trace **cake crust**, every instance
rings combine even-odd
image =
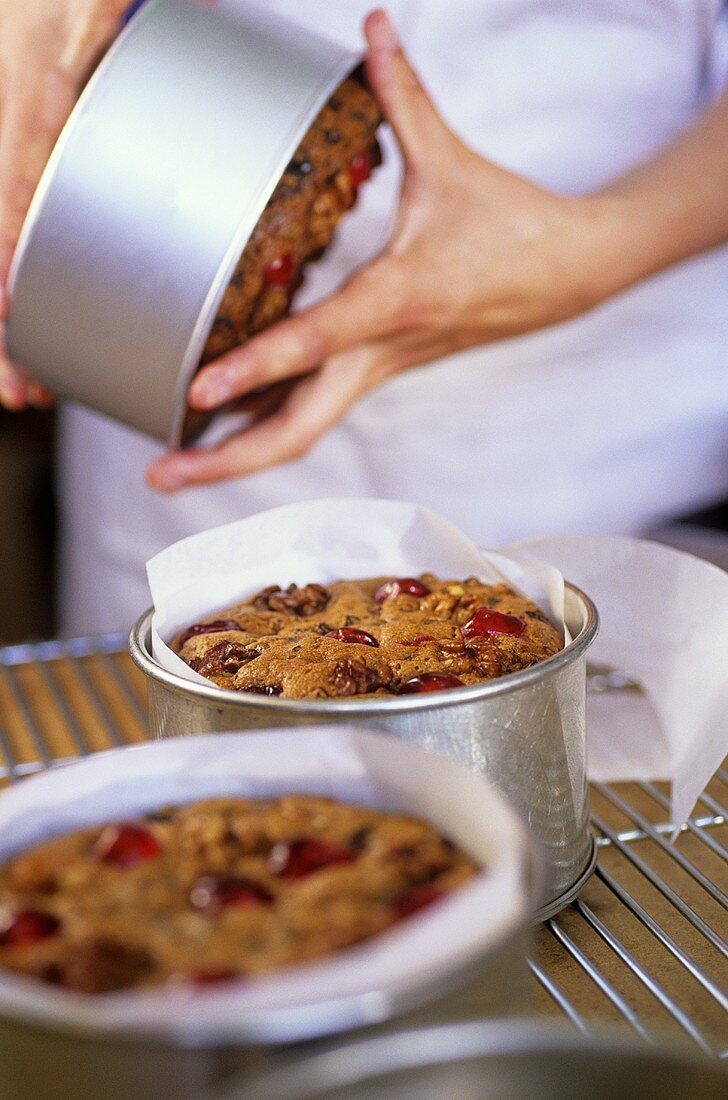
[[[303,699],[366,695],[381,696],[401,694],[418,677],[446,676],[456,680],[441,687],[476,684],[527,668],[552,656],[562,648],[560,633],[534,603],[502,584],[488,585],[472,577],[465,580],[440,580],[428,573],[412,578],[377,577],[282,588],[270,586],[249,599],[208,617],[180,632],[172,641],[172,648],[195,670],[224,689]]]
[[[138,820],[79,830],[46,842],[11,859],[0,870],[0,966],[78,992],[95,993],[175,982],[206,984],[265,973],[322,956],[365,940],[444,896],[477,873],[477,865],[424,820],[314,796],[293,794],[270,800],[219,798],[152,813]]]

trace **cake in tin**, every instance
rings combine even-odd
[[[349,696],[386,696],[436,691],[480,683],[529,667],[554,655],[563,647],[559,631],[533,602],[502,584],[488,585],[474,577],[461,580],[440,580],[428,573],[415,577],[384,577],[342,580],[329,584],[270,586],[253,597],[188,626],[172,640],[172,647],[191,668],[221,687],[241,692],[309,699]]]
[[[372,937],[435,903],[477,873],[478,866],[424,820],[316,796],[293,794],[271,799],[218,798],[153,812],[136,819],[83,829],[44,842],[10,859],[0,869],[0,967],[76,992],[98,994],[123,989],[181,983],[195,987],[240,980],[324,956]]]
[[[325,252],[344,213],[354,205],[360,187],[382,161],[375,133],[382,119],[378,105],[357,74],[344,81],[318,114],[283,173],[247,243],[223,297],[201,357],[200,368],[284,317],[290,310],[295,292],[302,283],[305,266]],[[211,417],[188,408],[183,435],[186,440],[199,433]]]

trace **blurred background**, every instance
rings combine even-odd
[[[31,410],[18,415],[0,409],[0,514],[2,518],[2,537],[0,541],[0,644],[52,637],[55,631],[54,600],[54,576],[55,522],[53,492],[53,456],[55,413]]]
[[[54,559],[55,555],[54,454],[55,412],[30,410],[17,414],[0,410],[0,511],[3,537],[0,541],[0,645],[40,640],[56,636]],[[659,528],[644,532],[646,536],[695,554],[728,570],[728,502],[718,502],[713,508],[689,516],[679,517]]]
[[[0,409],[0,514],[2,518],[2,537],[0,541],[0,646],[57,636],[55,609],[55,541],[54,464],[55,412],[30,409],[19,414]],[[679,517],[660,528],[644,532],[646,536],[698,555],[728,571],[728,502],[719,502],[713,507],[690,516]]]

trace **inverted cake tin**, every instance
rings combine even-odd
[[[210,736],[120,748],[46,772],[0,794],[0,861],[54,835],[111,821],[129,820],[157,808],[216,796],[271,797],[293,792],[321,795],[425,817],[485,867],[475,879],[425,911],[360,945],[257,979],[197,990],[181,984],[89,996],[75,994],[0,969],[0,1096],[101,1100],[198,1100],[224,1077],[239,1072],[251,1076],[278,1065],[302,1044],[366,1026],[386,1028],[395,1016],[411,1025],[451,1019],[452,1001],[469,996],[485,1014],[520,1011],[525,974],[524,935],[540,889],[541,866],[536,847],[519,819],[491,784],[448,761],[362,730],[324,728]]]
[[[506,1019],[495,1021],[471,1021],[445,1027],[421,1029],[360,1041],[300,1059],[292,1066],[222,1090],[214,1100],[275,1100],[294,1096],[298,1100],[499,1100],[663,1100],[667,1097],[688,1097],[692,1100],[722,1100],[728,1093],[728,1069],[717,1061],[699,1056],[684,1044],[651,1045],[613,1027],[586,1037],[569,1025],[543,1020]]]
[[[9,356],[57,394],[84,404],[175,446],[181,442],[186,393],[234,267],[267,201],[303,135],[333,91],[361,60],[361,56],[253,4],[205,4],[176,0],[148,0],[116,40],[88,82],[54,150],[30,206],[11,268],[6,339]]]
[[[567,582],[565,589],[565,622],[573,640],[555,656],[532,667],[482,684],[442,692],[394,697],[301,700],[246,694],[188,680],[162,667],[151,654],[151,609],[138,619],[130,635],[130,654],[147,679],[151,735],[161,738],[204,731],[253,730],[276,726],[355,722],[455,759],[492,780],[526,821],[547,856],[546,894],[536,916],[544,920],[572,900],[593,870],[596,857],[594,841],[588,827],[588,794],[586,764],[586,652],[599,630],[596,606],[582,591]]]

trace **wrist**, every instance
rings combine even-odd
[[[638,208],[628,194],[604,192],[595,193],[576,200],[580,209],[581,262],[584,275],[583,292],[589,306],[595,306],[651,274],[656,269],[654,248],[650,241]]]

